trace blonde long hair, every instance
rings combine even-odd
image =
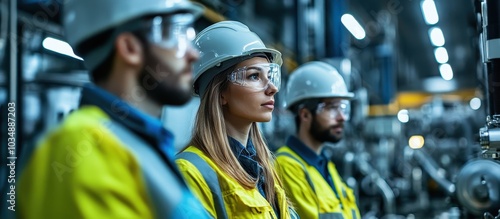
[[[224,119],[223,110],[221,99],[221,93],[227,89],[229,83],[227,80],[227,74],[233,70],[234,66],[224,72],[217,74],[207,88],[205,93],[201,98],[201,102],[197,114],[191,140],[189,144],[198,148],[204,152],[209,157],[226,173],[233,178],[246,189],[251,189],[255,188],[258,180],[249,175],[240,164],[230,147],[226,130],[226,124]],[[281,186],[282,184],[274,168],[274,156],[268,148],[266,143],[258,127],[257,123],[253,122],[251,127],[249,137],[254,145],[257,153],[257,161],[263,168],[263,173],[266,181],[264,188],[268,201],[274,208],[275,204],[275,183]]]

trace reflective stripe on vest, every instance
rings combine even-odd
[[[211,191],[212,195],[217,218],[228,218],[227,213],[225,208],[225,204],[223,200],[218,178],[217,174],[209,164],[196,153],[188,152],[182,152],[176,155],[176,159],[183,159],[188,161],[194,165],[202,175],[204,179]]]
[[[320,213],[319,218],[320,219],[344,219],[343,215],[340,213]]]
[[[290,158],[294,160],[300,164],[303,169],[304,172],[309,185],[310,185],[314,193],[315,193],[315,190],[314,185],[310,177],[306,167],[299,159],[288,152],[280,152],[275,155],[278,156],[282,155]],[[320,219],[344,219],[342,213],[338,213],[334,212],[335,213],[319,213],[319,218]],[[354,215],[354,219],[356,218],[355,213]],[[319,202],[318,204],[318,209],[319,207]],[[318,211],[319,212],[319,208]]]
[[[293,219],[300,219],[298,213],[293,208],[289,206],[288,209],[290,212],[290,218]]]
[[[351,211],[352,219],[357,219],[357,215],[355,210],[353,209],[351,209]],[[345,190],[345,188],[343,188],[342,191],[344,198],[348,198],[347,194]]]
[[[183,188],[184,186],[177,175],[171,170],[167,168],[167,165],[157,152],[153,149],[151,145],[147,143],[122,125],[113,121],[106,121],[104,124],[109,130],[113,132],[126,148],[130,150],[136,159],[137,159],[144,177],[148,194],[151,199],[151,203],[157,218],[162,218],[169,217],[177,209],[175,209],[179,204],[183,204],[183,190],[177,188]],[[190,218],[190,213],[185,211],[186,218]]]
[[[306,167],[298,158],[287,152],[280,152],[275,155],[278,156],[282,155],[290,158],[294,160],[299,163],[302,167],[304,171],[306,178],[306,179],[311,187],[314,193],[315,193],[315,190],[314,185],[310,177]]]

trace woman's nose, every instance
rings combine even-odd
[[[277,86],[276,87],[273,83],[269,83],[266,90],[265,89],[266,95],[272,95],[276,94],[279,90]]]

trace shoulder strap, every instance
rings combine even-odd
[[[311,179],[309,175],[309,173],[306,167],[303,162],[302,163],[299,159],[288,152],[279,152],[275,155],[278,156],[285,156],[291,158],[301,165],[301,167],[302,167],[306,177],[306,179],[314,192],[315,192],[314,184],[313,184]]]
[[[181,176],[176,174],[170,166],[168,162],[161,157],[153,148],[153,147],[127,128],[121,124],[112,120],[102,122],[108,130],[113,133],[134,156],[140,164],[141,170],[145,180],[147,190],[151,197],[155,212],[158,217],[164,215],[166,216],[174,214],[175,210],[178,206],[182,206],[182,201],[185,196],[182,189],[183,187]],[[165,182],[169,182],[171,187],[165,187]]]
[[[182,152],[176,155],[176,159],[184,159],[190,162],[195,166],[196,166],[199,171],[202,175],[204,179],[211,191],[217,216],[216,218],[228,218],[227,212],[226,212],[222,194],[219,183],[218,177],[216,173],[210,165],[203,159],[197,154],[192,152]]]

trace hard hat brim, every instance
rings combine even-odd
[[[75,10],[69,11],[65,11],[63,26],[65,27],[66,39],[71,46],[76,48],[81,43],[108,29],[118,26],[131,20],[146,16],[174,14],[174,13],[185,12],[193,14],[196,19],[202,15],[204,11],[204,6],[198,3],[189,1],[184,1],[180,2],[177,2],[170,7],[147,7],[142,10],[133,13],[127,16],[123,15],[115,16],[106,23],[100,22],[102,23],[96,22],[110,15],[102,15],[89,17],[85,17],[81,15],[75,17]],[[91,30],[81,27],[93,26],[90,24],[96,24]],[[74,18],[78,17],[78,19]]]

